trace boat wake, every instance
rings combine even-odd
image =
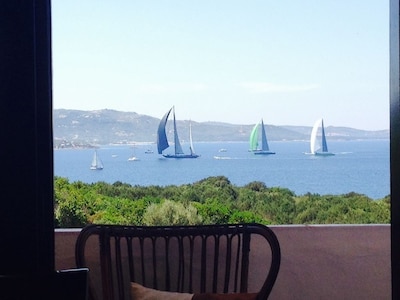
[[[254,159],[258,159],[256,158],[240,157],[236,157],[220,156],[213,156],[214,159],[221,160],[241,160]]]

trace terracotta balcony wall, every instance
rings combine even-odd
[[[281,247],[282,258],[280,272],[272,293],[270,299],[308,299],[352,299],[391,299],[390,229],[390,225],[317,225],[307,226],[284,225],[271,227],[278,237]],[[75,267],[74,254],[75,241],[80,229],[57,229],[55,233],[56,269],[66,269]],[[252,251],[262,251],[261,247]]]

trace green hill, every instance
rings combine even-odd
[[[160,119],[153,117],[132,112],[125,112],[107,109],[91,111],[55,109],[53,113],[53,123],[54,141],[55,147],[64,144],[87,145],[123,144],[140,143],[155,143],[157,130]],[[219,122],[199,122],[191,121],[193,137],[196,142],[231,141],[247,141],[253,125],[232,124]],[[360,130],[346,127],[336,127],[330,126],[326,128],[326,133],[330,140],[381,139],[389,139],[389,130],[371,131]],[[308,140],[312,126],[276,126],[265,123],[269,141],[296,140]],[[189,120],[177,120],[181,140],[188,140]]]

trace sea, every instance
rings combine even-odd
[[[190,184],[211,176],[226,176],[235,186],[243,186],[254,181],[261,181],[268,187],[278,187],[287,188],[299,196],[309,193],[314,193],[322,195],[338,195],[353,192],[365,195],[375,200],[380,199],[390,194],[390,145],[389,140],[359,140],[355,141],[329,141],[329,150],[336,155],[325,157],[309,155],[309,141],[269,141],[270,150],[277,154],[267,156],[255,155],[248,151],[248,142],[203,142],[194,144],[196,153],[201,157],[194,159],[181,159],[165,158],[157,153],[156,144],[112,145],[102,146],[96,150],[104,165],[103,170],[91,170],[90,166],[95,149],[58,149],[54,151],[54,175],[67,178],[70,182],[81,181],[87,183],[101,182],[113,183],[118,181],[132,185],[145,186],[157,185],[161,186]],[[183,150],[189,152],[189,144],[182,144]],[[136,156],[137,160],[127,160],[132,156]]]

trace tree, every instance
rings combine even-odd
[[[148,206],[143,216],[143,223],[146,225],[194,225],[203,223],[201,217],[197,214],[197,210],[194,206],[190,205],[185,207],[182,203],[176,202],[169,200],[165,200],[159,204],[152,204]]]

